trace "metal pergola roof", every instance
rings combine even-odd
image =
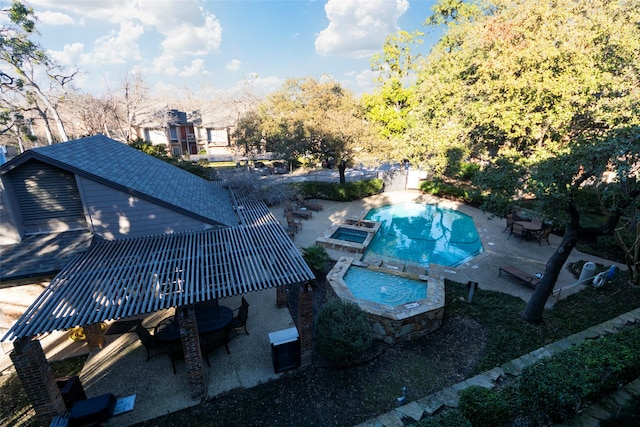
[[[78,326],[144,314],[163,309],[246,293],[283,285],[306,282],[315,278],[298,250],[264,203],[235,195],[236,209],[242,225],[235,227],[212,229],[110,241],[96,239],[88,251],[79,255],[60,271],[45,290],[3,337],[2,341],[22,338]]]

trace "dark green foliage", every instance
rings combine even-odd
[[[481,168],[479,164],[477,163],[464,162],[460,164],[459,178],[464,180],[471,181],[479,172]]]
[[[196,163],[196,162],[185,161],[168,156],[165,144],[153,145],[138,139],[130,144],[132,147],[137,149],[184,170],[205,179],[210,180],[212,176],[212,173],[210,169],[204,166],[204,163],[200,162]]]
[[[437,196],[445,198],[458,200],[469,203],[473,205],[481,205],[483,202],[483,197],[479,190],[470,186],[464,188],[459,185],[447,183],[439,180],[433,180],[431,181],[424,181],[420,183],[419,189],[424,192]]]
[[[636,378],[640,372],[640,354],[637,350],[637,344],[640,340],[640,327],[628,327],[616,334],[585,342],[579,346],[570,348],[553,357],[545,359],[524,369],[520,378],[519,393],[528,397],[529,409],[534,413],[544,412],[554,421],[558,422],[567,417],[576,414],[584,406],[624,384]]]
[[[463,390],[460,394],[459,409],[465,417],[471,421],[474,427],[497,427],[506,425],[510,418],[510,412],[508,403],[504,399],[501,394],[497,393],[493,390],[477,386],[472,386]]]
[[[302,248],[303,258],[316,277],[314,283],[318,281],[324,281],[326,274],[326,269],[331,259],[325,248],[320,246],[311,246],[306,248]]]
[[[295,185],[298,189],[305,197],[329,200],[342,201],[352,201],[378,194],[382,191],[383,181],[379,179],[373,179],[354,182],[350,182],[342,184],[317,181],[302,182]]]
[[[355,304],[337,299],[323,305],[318,315],[316,329],[318,349],[334,366],[347,366],[355,364],[365,352],[372,347],[372,336],[371,327],[364,312]]]
[[[413,425],[417,427],[472,427],[472,423],[457,409],[451,409],[441,412],[437,415],[424,419]]]

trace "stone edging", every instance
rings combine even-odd
[[[425,414],[430,416],[443,407],[458,408],[460,392],[470,386],[479,386],[492,389],[496,387],[496,382],[501,378],[519,376],[523,369],[546,357],[552,356],[569,347],[580,344],[586,340],[595,338],[618,332],[621,328],[629,324],[640,322],[640,307],[605,322],[542,347],[493,369],[489,370],[418,400],[404,405],[359,424],[354,427],[402,427],[406,424],[402,420],[408,418],[418,422]],[[598,425],[589,423],[606,419],[617,412],[619,408],[634,397],[640,397],[640,378],[621,389],[614,392],[597,403],[587,408],[568,425]]]

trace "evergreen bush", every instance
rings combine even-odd
[[[472,386],[463,390],[460,394],[459,409],[466,418],[469,419],[474,427],[493,427],[504,426],[510,419],[510,411],[508,403],[502,397],[499,393],[487,388],[476,386]]]
[[[383,181],[379,179],[373,179],[371,180],[365,180],[354,182],[350,182],[343,184],[318,181],[308,181],[295,184],[301,194],[307,197],[320,199],[340,201],[350,201],[357,200],[374,195],[378,194],[382,191]]]
[[[372,330],[365,313],[356,304],[336,299],[322,306],[318,315],[316,330],[317,345],[320,352],[335,366],[349,366],[354,364],[372,347]]]
[[[424,419],[415,424],[416,427],[472,427],[472,423],[462,414],[462,412],[456,409],[449,409],[438,414]]]

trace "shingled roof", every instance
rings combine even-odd
[[[141,199],[149,201],[182,214],[216,226],[228,226],[235,225],[237,221],[228,192],[224,188],[131,147],[102,135],[98,135],[36,148],[27,151],[1,167],[0,173],[4,173],[33,158],[103,184]]]

